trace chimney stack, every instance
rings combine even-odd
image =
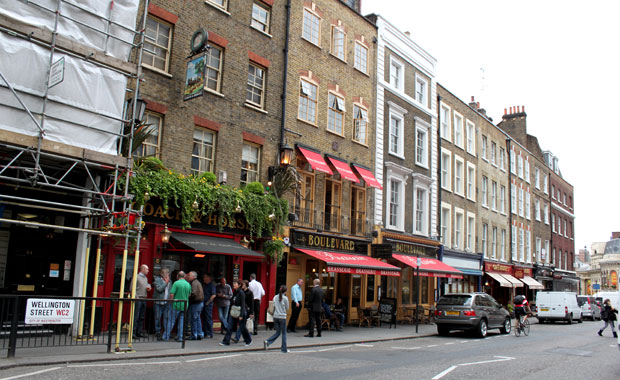
[[[477,110],[479,106],[479,104],[475,102],[475,100],[474,96],[471,96],[471,100],[469,104],[469,106],[475,110]]]

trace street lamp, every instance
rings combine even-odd
[[[163,229],[160,233],[163,245],[164,244],[168,244],[169,241],[172,234],[172,232],[167,228],[167,224],[165,224],[164,231]]]
[[[291,147],[286,143],[284,145],[280,147],[280,162],[279,162],[281,167],[285,167],[291,164],[294,149]]]

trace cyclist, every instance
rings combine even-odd
[[[528,317],[531,313],[531,310],[529,306],[529,303],[524,295],[517,295],[514,299],[515,311],[515,315],[518,322],[525,323]],[[517,328],[521,327],[517,323]],[[520,319],[521,316],[523,316],[523,320]]]

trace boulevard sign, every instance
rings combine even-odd
[[[26,314],[25,319],[25,324],[72,324],[74,312],[75,300],[59,299],[40,299],[32,298],[27,300]]]

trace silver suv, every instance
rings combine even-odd
[[[440,297],[437,303],[434,317],[439,335],[448,335],[451,330],[466,330],[471,331],[482,338],[486,337],[488,329],[498,328],[502,334],[509,334],[511,331],[511,319],[508,311],[504,308],[492,297],[485,293],[480,292],[476,293],[450,293]]]
[[[582,295],[578,295],[577,300],[582,310],[582,316],[584,319],[588,318],[592,320],[601,320],[601,310],[597,304],[596,299],[592,296]]]

